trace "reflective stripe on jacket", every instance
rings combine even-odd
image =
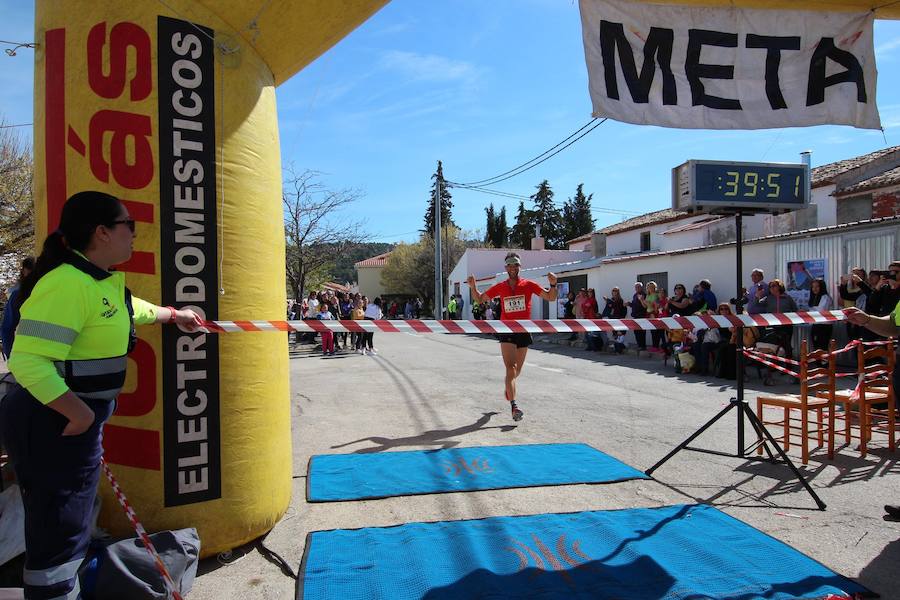
[[[104,271],[79,254],[74,254],[68,263],[60,266],[43,276],[21,308],[21,319],[16,331],[16,345],[8,366],[19,383],[42,403],[51,402],[70,389],[81,397],[113,400],[125,382],[126,357],[131,329],[131,319],[126,301],[124,273]],[[149,324],[156,320],[156,306],[133,296],[134,324]]]

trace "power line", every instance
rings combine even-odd
[[[0,129],[14,128],[31,126],[34,124],[32,123],[23,123],[25,124],[5,125],[0,125]]]
[[[525,200],[529,200],[530,196],[523,195],[505,192],[488,188],[476,186],[469,186],[457,184],[448,185],[447,187],[458,189],[463,189],[493,195],[515,199]]]
[[[450,187],[478,192],[507,198],[523,200],[530,200],[531,197],[478,186],[471,186],[455,184]],[[610,214],[624,216],[638,216],[643,213],[599,207],[592,207],[591,212]]]
[[[493,177],[477,181],[464,183],[460,185],[472,185],[485,184],[485,183],[511,173],[539,159],[576,135],[596,121],[598,119],[594,118],[560,142],[546,151],[510,170]]]
[[[12,48],[8,48],[3,51],[9,56],[14,58],[17,54],[16,51],[20,48],[28,48],[32,49],[36,48],[36,43],[24,43],[2,40],[0,40],[0,44],[4,44],[9,45],[14,47]]]
[[[504,181],[521,174],[543,163],[581,139],[589,133],[608,120],[606,117],[601,120],[594,119],[561,142],[557,144],[534,159],[525,163],[514,169],[503,174],[477,182],[473,182],[466,184],[459,184],[455,182],[447,182],[458,185],[473,185],[477,184],[492,185]],[[584,131],[587,126],[591,127]]]

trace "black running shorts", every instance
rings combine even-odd
[[[526,332],[524,333],[501,333],[497,334],[497,338],[500,343],[510,343],[515,344],[517,348],[522,348],[530,346],[533,342],[532,334]]]

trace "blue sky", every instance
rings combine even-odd
[[[283,163],[319,171],[329,188],[358,188],[364,195],[352,210],[376,241],[414,241],[421,226],[436,161],[442,159],[446,178],[462,182],[484,179],[508,170],[545,151],[589,121],[591,109],[577,2],[570,0],[464,0],[448,1],[395,0],[277,90]],[[494,186],[497,190],[530,196],[543,178],[549,181],[559,205],[583,182],[596,207],[639,213],[670,207],[670,168],[692,158],[759,161],[798,162],[801,150],[812,150],[813,167],[900,143],[900,21],[876,21],[875,44],[879,72],[878,101],[885,133],[835,126],[744,131],[680,130],[607,122],[568,149],[526,173]],[[0,112],[7,123],[32,122],[32,51],[20,48],[17,58],[0,55]],[[490,201],[498,208],[505,204],[511,221],[519,202],[455,188],[453,218],[464,230],[484,229],[484,208]],[[33,37],[33,3],[5,2],[0,40],[31,41]],[[622,220],[621,216],[597,212],[597,228]]]

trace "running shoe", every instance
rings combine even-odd
[[[514,421],[518,421],[522,420],[524,414],[522,410],[518,408],[516,402],[510,402],[511,407],[511,411],[512,417]]]

